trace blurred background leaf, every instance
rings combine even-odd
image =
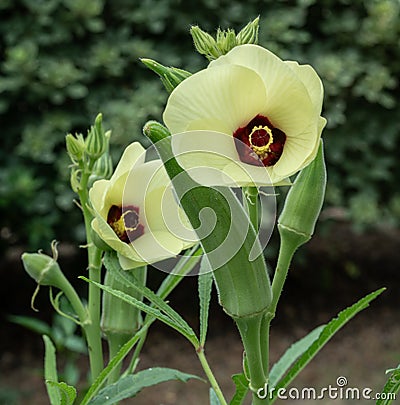
[[[115,162],[129,142],[137,139],[147,146],[140,130],[148,118],[160,119],[167,95],[156,77],[140,63],[139,58],[146,57],[191,71],[203,68],[207,62],[195,53],[189,33],[190,24],[197,24],[213,33],[217,27],[238,29],[260,14],[260,43],[283,58],[311,64],[322,77],[325,88],[324,116],[329,120],[324,134],[329,175],[326,207],[339,207],[359,230],[378,225],[398,226],[400,219],[400,195],[397,191],[400,172],[397,155],[400,131],[398,91],[400,71],[400,3],[396,0],[362,0],[355,2],[344,0],[249,0],[245,3],[240,1],[184,0],[94,0],[90,2],[83,0],[3,0],[0,4],[0,119],[2,132],[0,154],[0,206],[2,213],[0,224],[0,249],[20,243],[31,249],[47,245],[48,241],[56,237],[64,241],[81,242],[83,235],[80,214],[74,205],[68,182],[67,156],[63,145],[66,132],[85,132],[99,111],[103,113],[105,127],[114,130],[111,139]]]

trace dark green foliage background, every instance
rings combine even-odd
[[[284,59],[293,59],[313,65],[322,78],[325,86],[324,114],[329,123],[324,133],[329,174],[329,183],[326,207],[340,207],[334,211],[349,217],[355,225],[396,224],[400,221],[400,198],[398,157],[400,126],[399,82],[400,64],[400,2],[396,0],[328,0],[266,1],[164,0],[0,0],[0,121],[1,125],[0,174],[0,243],[4,246],[21,242],[33,248],[46,246],[51,239],[80,240],[83,235],[79,211],[73,204],[74,195],[69,188],[68,160],[64,147],[65,133],[86,131],[99,111],[103,113],[105,129],[112,128],[112,144],[115,162],[126,145],[134,140],[146,141],[141,134],[142,125],[150,118],[159,119],[167,96],[154,74],[146,70],[139,61],[140,57],[153,58],[164,64],[195,71],[205,66],[207,62],[194,52],[189,32],[190,25],[197,24],[206,30],[213,31],[218,27],[239,29],[257,15],[261,16],[260,44],[270,49]]]

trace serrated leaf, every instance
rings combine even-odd
[[[319,336],[326,325],[321,325],[313,330],[307,335],[290,346],[288,350],[284,354],[274,365],[271,369],[269,377],[269,386],[274,387],[277,383],[287,371],[294,362],[306,351]]]
[[[396,398],[400,390],[400,364],[395,370],[391,370],[391,374],[388,379],[380,395],[382,399],[377,399],[376,405],[388,405],[392,403]]]
[[[333,319],[324,327],[319,336],[305,352],[299,358],[290,369],[286,375],[275,387],[273,394],[273,399],[269,402],[272,404],[277,398],[277,394],[280,388],[284,388],[288,386],[305,366],[307,365],[335,334],[339,330],[358,313],[369,306],[369,303],[381,294],[386,288],[382,288],[367,295],[351,306],[340,312],[337,317]]]
[[[56,362],[56,353],[55,348],[51,340],[47,335],[42,335],[45,345],[44,368],[44,374],[47,392],[50,400],[51,405],[61,405],[61,396],[58,388],[53,386],[52,383],[58,383],[58,378]]]
[[[126,343],[125,343],[115,356],[111,359],[107,366],[101,372],[89,389],[82,401],[80,405],[84,405],[88,404],[90,400],[94,397],[101,388],[109,376],[113,371],[120,363],[126,356],[141,337],[142,335],[146,333],[147,328],[143,327]]]
[[[200,304],[200,345],[203,346],[205,345],[206,337],[208,326],[209,304],[210,303],[212,286],[213,279],[213,275],[211,267],[207,259],[207,256],[203,256],[200,267],[200,273],[198,279],[198,288]]]
[[[167,315],[163,314],[161,311],[146,304],[125,293],[122,292],[88,279],[80,275],[80,278],[95,285],[101,289],[105,291],[138,308],[144,312],[153,316],[167,325],[179,332],[191,342],[193,346],[197,348],[199,344],[198,340],[193,330],[188,326],[184,328],[179,324],[178,324]]]
[[[58,389],[61,397],[60,405],[73,405],[74,402],[77,394],[75,387],[68,385],[64,382],[47,381],[48,384]]]
[[[104,257],[104,264],[108,271],[112,271],[121,281],[126,283],[132,288],[139,292],[153,304],[153,306],[157,308],[170,319],[175,326],[174,329],[178,330],[182,334],[197,347],[198,340],[193,330],[182,317],[159,296],[147,287],[136,282],[134,275],[131,272],[122,270],[115,252],[107,252]],[[153,307],[147,306],[148,309]],[[145,313],[146,310],[142,309]]]
[[[141,283],[137,283],[136,279],[132,272],[123,270],[120,266],[118,258],[116,252],[106,252],[104,259],[104,264],[108,271],[112,272],[121,282],[134,289],[141,294],[150,301],[151,301],[154,306],[162,311],[179,325],[183,328],[190,328],[180,315],[170,307],[167,303],[151,290],[145,286],[144,287]]]
[[[152,386],[166,381],[177,380],[184,382],[188,381],[190,379],[201,379],[200,377],[182,372],[178,370],[158,367],[140,371],[133,375],[129,375],[121,378],[115,383],[106,387],[100,391],[98,395],[89,402],[89,405],[111,405],[127,398],[133,397],[140,392],[143,388]]]
[[[157,294],[160,298],[165,299],[173,289],[177,286],[184,276],[188,274],[196,265],[201,258],[203,252],[200,246],[196,245],[186,254],[180,258],[172,273],[168,274],[168,275],[163,281],[157,291]]]
[[[232,376],[232,379],[235,384],[236,390],[234,395],[231,401],[230,400],[230,405],[243,405],[245,399],[249,390],[249,383],[244,373],[240,373],[242,374],[236,374]]]

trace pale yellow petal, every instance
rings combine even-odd
[[[296,74],[303,83],[309,94],[314,107],[316,115],[320,115],[322,107],[324,92],[322,82],[321,80],[313,68],[309,65],[300,65],[294,61],[284,61]]]
[[[275,55],[266,49],[256,45],[248,45],[236,46],[227,54],[219,58],[210,64],[209,70],[214,70],[221,66],[238,65],[246,67],[253,70],[263,79],[267,94],[267,102],[265,114],[274,126],[285,132],[288,136],[297,134],[303,131],[315,117],[314,106],[311,100],[308,92],[303,83],[291,68]]]
[[[258,74],[251,70],[241,66],[225,65],[211,69],[202,70],[182,82],[170,95],[163,117],[165,123],[172,133],[177,133],[197,129],[221,131],[230,135],[238,128],[245,125],[255,116],[265,111],[266,103],[266,91],[262,80]]]
[[[116,251],[127,257],[133,258],[135,260],[140,260],[130,244],[128,244],[120,240],[113,230],[103,218],[97,215],[92,222],[92,228],[106,244]]]
[[[223,185],[232,187],[257,186],[270,186],[273,184],[273,180],[271,177],[269,168],[262,166],[257,166],[244,163],[240,161],[229,163],[223,170],[224,174],[223,181]]]
[[[315,145],[314,149],[307,159],[304,162],[302,166],[303,169],[305,167],[314,160],[318,152],[320,142],[319,141],[315,143]],[[326,120],[324,117],[319,117],[318,126],[318,138],[320,138],[323,130],[325,126],[327,121]]]
[[[178,254],[183,250],[184,246],[183,242],[167,232],[162,232],[158,231],[156,232],[152,232],[146,233],[134,241],[133,240],[132,246],[139,260],[149,263],[154,263],[170,257],[176,256]]]
[[[89,198],[94,209],[100,212],[103,209],[106,195],[110,182],[107,180],[102,179],[95,182],[89,191]]]
[[[173,135],[171,139],[171,144],[174,155],[178,162],[188,173],[195,181],[203,185],[213,185],[222,183],[221,173],[224,167],[231,162],[239,159],[235,146],[233,135],[228,135],[220,132],[199,130],[197,131],[189,131]]]
[[[123,270],[131,270],[136,268],[141,267],[147,264],[146,262],[142,261],[133,260],[124,256],[119,253],[118,252],[118,257],[120,265]]]
[[[111,179],[112,183],[114,181],[123,174],[130,170],[135,164],[144,163],[145,157],[145,150],[141,144],[137,142],[135,142],[126,147],[114,172]]]
[[[198,242],[198,238],[184,212],[178,204],[177,196],[175,194],[171,186],[162,191],[161,204],[161,214],[156,216],[152,213],[158,210],[153,209],[153,201],[150,197],[146,202],[146,210],[149,214],[149,225],[151,230],[156,229],[171,233],[175,237],[185,242],[185,246],[194,244]]]

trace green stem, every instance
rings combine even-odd
[[[70,303],[75,312],[79,319],[83,328],[85,328],[87,320],[88,315],[86,310],[81,300],[73,287],[67,279],[63,276],[63,283],[62,290],[65,295]]]
[[[118,353],[122,346],[129,340],[130,336],[128,335],[123,335],[118,333],[113,336],[109,336],[108,340],[109,354],[109,360],[113,359]],[[122,366],[122,361],[113,370],[108,378],[108,384],[111,384],[115,382],[119,379]]]
[[[203,369],[210,383],[210,384],[219,400],[220,404],[223,405],[227,405],[227,403],[220,388],[210,367],[206,358],[203,347],[198,348],[196,351],[199,359]]]
[[[269,351],[270,329],[270,325],[272,318],[269,312],[263,316],[261,323],[259,338],[260,336],[260,350],[263,367],[263,371],[265,378],[265,383],[268,379],[269,371]],[[258,197],[259,193],[257,187],[247,187],[243,189],[243,198],[244,206],[249,216],[250,221],[253,225],[257,232],[259,228],[259,201]]]
[[[264,391],[267,381],[267,377],[264,373],[263,356],[260,340],[262,322],[263,324],[264,312],[250,317],[239,318],[235,318],[243,343],[247,361],[247,365],[249,374],[250,386],[253,396],[253,405],[266,404],[268,403],[268,398],[262,399],[256,394],[260,390]]]
[[[256,232],[258,231],[259,227],[259,210],[258,187],[244,187],[243,190],[243,204],[249,216],[250,221],[252,224]]]
[[[267,312],[262,319],[260,335],[260,343],[262,358],[264,374],[267,382],[269,379],[269,358],[270,330],[270,325],[273,318],[270,312]]]
[[[104,366],[100,324],[101,298],[101,290],[97,288],[94,284],[89,283],[88,302],[89,322],[84,328],[88,345],[91,374],[92,382],[100,373]],[[83,213],[87,240],[88,259],[89,279],[101,283],[101,265],[102,251],[93,244],[91,234],[91,227],[92,215],[89,209],[88,183],[89,173],[87,172],[83,174],[81,181],[81,189],[78,193],[80,198],[80,202]]]
[[[297,248],[297,245],[287,238],[281,238],[281,242],[277,264],[272,284],[272,300],[270,310],[272,317],[275,317],[276,310],[280,296],[282,292],[283,288],[288,272],[291,261]]]

